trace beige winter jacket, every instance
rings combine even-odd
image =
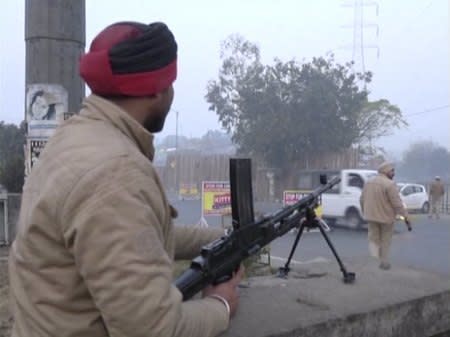
[[[10,253],[10,283],[14,319],[13,336],[95,337],[112,336],[146,337],[157,336],[163,337],[178,336],[188,337],[215,336],[227,328],[229,318],[225,307],[221,302],[211,298],[182,302],[181,292],[173,285],[173,257],[191,258],[198,253],[200,246],[218,237],[223,231],[212,230],[200,235],[200,229],[176,227],[172,226],[171,209],[151,161],[154,152],[151,134],[117,106],[93,94],[86,99],[81,113],[65,123],[50,140],[25,184],[17,237]]]
[[[402,202],[395,182],[390,179],[381,173],[365,183],[360,199],[360,203],[364,219],[368,222],[375,222],[385,224],[393,224],[397,215],[408,216]]]
[[[443,183],[440,181],[433,181],[431,184],[429,193],[430,199],[439,200],[445,193],[445,191]]]

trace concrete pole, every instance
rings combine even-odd
[[[78,112],[81,102],[84,97],[84,84],[78,73],[78,60],[85,47],[85,0],[25,0],[25,30],[26,52],[26,86],[37,83],[59,84],[68,92],[68,112]]]

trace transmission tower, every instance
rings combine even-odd
[[[341,6],[353,9],[353,23],[344,25],[341,27],[353,29],[353,40],[351,45],[346,45],[342,47],[343,49],[352,50],[352,60],[354,63],[354,72],[366,72],[365,49],[375,49],[377,54],[377,58],[379,58],[380,51],[378,45],[374,43],[369,44],[365,39],[364,29],[374,29],[378,40],[379,28],[378,24],[365,22],[364,8],[374,7],[376,16],[378,17],[379,8],[378,3],[374,1],[355,0],[350,2],[343,2]]]

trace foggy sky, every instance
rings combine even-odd
[[[164,1],[130,0],[126,1],[102,0],[86,0],[86,40],[88,49],[91,39],[104,27],[116,21],[140,21],[145,22],[164,21],[174,33],[178,43],[179,74],[175,86],[176,93],[172,111],[167,120],[165,129],[157,138],[176,133],[175,110],[179,111],[179,133],[189,137],[204,135],[208,129],[220,129],[217,116],[209,110],[205,98],[207,80],[216,79],[220,66],[220,42],[233,33],[240,34],[260,47],[263,63],[271,63],[276,56],[284,61],[292,59],[310,61],[313,56],[323,56],[331,50],[339,62],[349,61],[352,57],[353,30],[342,26],[353,24],[353,9],[341,5],[347,2],[335,0],[258,0],[198,1],[168,0]],[[383,146],[389,155],[398,157],[413,141],[431,140],[448,148],[450,144],[449,81],[449,49],[448,2],[443,0],[425,1],[413,0],[392,1],[380,0],[378,17],[374,6],[364,7],[364,24],[378,24],[379,36],[371,26],[363,30],[364,44],[379,47],[379,59],[375,48],[364,48],[365,69],[374,72],[373,82],[369,86],[371,100],[385,98],[400,107],[410,125],[407,130],[395,131],[394,135],[376,141],[376,145]],[[18,125],[24,116],[25,70],[24,1],[3,0],[0,15],[0,120]],[[427,110],[444,107],[435,111],[423,112]]]

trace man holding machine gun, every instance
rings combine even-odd
[[[121,336],[171,336],[196,337],[215,336],[226,330],[238,304],[237,286],[244,272],[241,267],[228,282],[205,288],[201,298],[183,302],[181,293],[173,284],[173,258],[194,258],[203,245],[223,235],[223,230],[175,227],[172,222],[177,213],[169,204],[152,162],[154,154],[152,134],[161,131],[172,103],[174,93],[172,84],[176,78],[177,44],[171,32],[164,23],[145,24],[133,22],[120,22],[107,27],[93,40],[89,52],[80,59],[80,74],[94,93],[84,100],[82,110],[58,129],[49,141],[24,186],[18,232],[10,254],[10,280],[14,321],[12,336],[82,336],[86,337]]]

